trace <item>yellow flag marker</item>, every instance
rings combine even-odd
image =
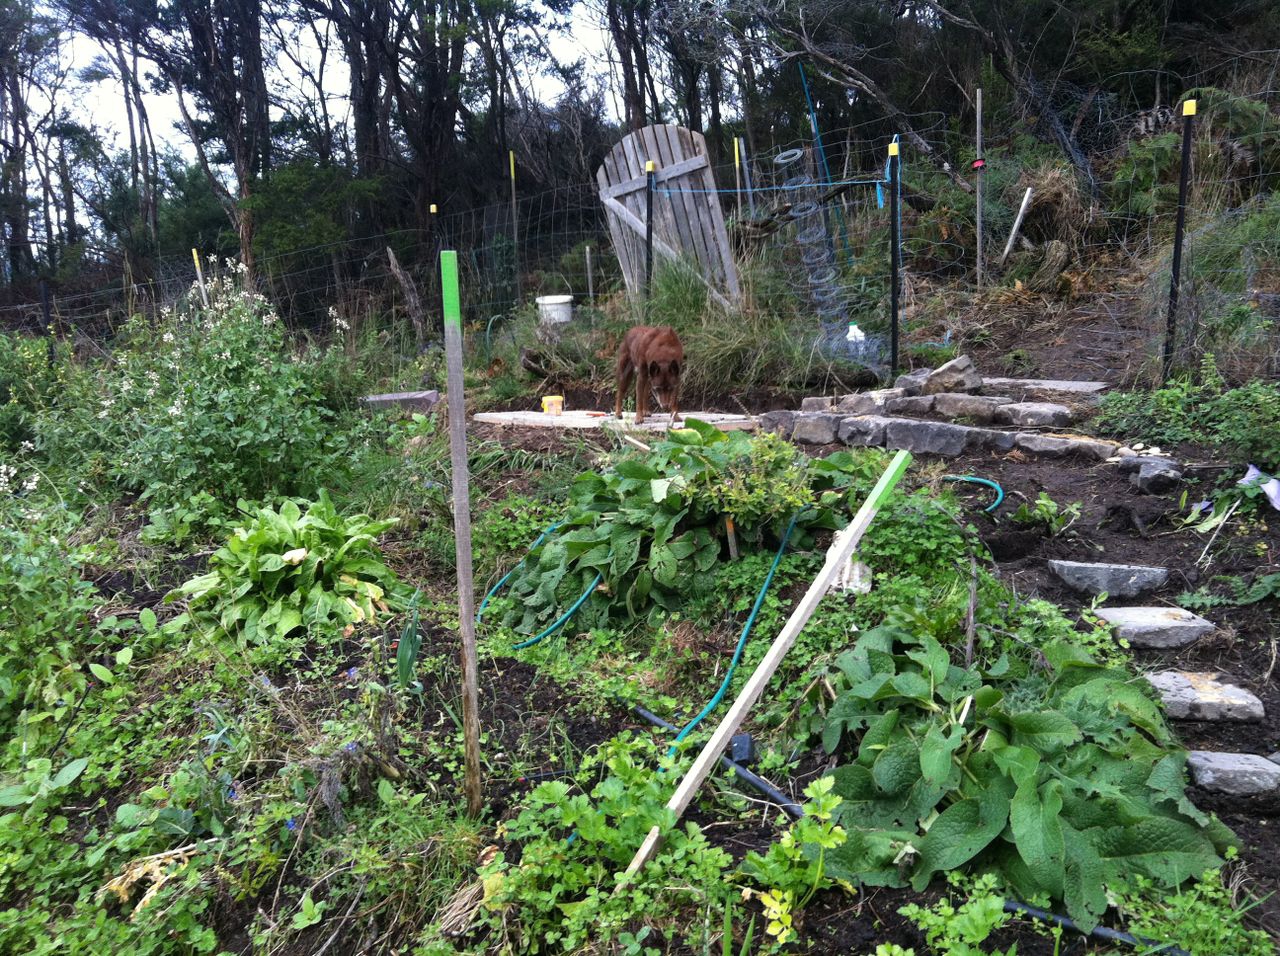
[[[890,157],[899,156],[899,143],[894,142],[889,144],[888,149],[888,154]]]
[[[1182,116],[1194,116],[1197,112],[1197,101],[1194,99],[1190,99],[1183,102]]]

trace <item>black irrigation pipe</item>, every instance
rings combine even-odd
[[[1111,941],[1126,943],[1136,948],[1142,948],[1145,954],[1164,956],[1193,956],[1189,952],[1170,944],[1161,946],[1158,941],[1136,937],[1131,934],[1099,926],[1087,931],[1069,918],[1055,914],[1015,901],[1007,901],[1003,909],[1009,913],[1028,916],[1055,924],[1065,929]]]
[[[1121,942],[1144,950],[1144,956],[1192,956],[1194,955],[1171,944],[1162,946],[1158,941],[1145,939],[1102,926],[1087,931],[1070,918],[1052,913],[1015,901],[1006,901],[1004,909],[1008,913],[1032,917],[1084,935],[1115,942]],[[778,789],[754,773],[722,755],[720,759],[721,766],[736,773],[740,778],[776,803],[793,819],[800,819],[804,814],[803,808],[788,798]],[[674,726],[641,706],[633,705],[632,712],[658,727],[671,731],[678,730]]]
[[[780,806],[782,810],[795,820],[804,816],[804,809],[771,784],[748,769],[721,755],[719,759],[722,767],[733,772],[745,782],[749,784]],[[676,727],[639,705],[634,705],[632,712],[653,724],[669,731],[678,732]]]

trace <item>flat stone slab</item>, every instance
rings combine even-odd
[[[1126,640],[1135,648],[1173,648],[1185,646],[1212,632],[1216,628],[1213,623],[1191,612],[1175,607],[1139,607],[1105,607],[1095,610],[1096,615],[1112,626],[1117,636]]]
[[[878,413],[885,410],[887,402],[906,396],[905,390],[895,388],[887,388],[858,393],[853,393],[842,396],[836,401],[835,412],[845,415],[862,415]]]
[[[1176,671],[1165,671],[1146,675],[1146,679],[1160,694],[1168,716],[1177,719],[1247,722],[1261,721],[1265,715],[1262,702],[1253,694],[1235,685],[1219,682],[1215,673]]]
[[[825,412],[830,411],[835,403],[836,399],[830,396],[811,396],[801,399],[801,412]]]
[[[995,420],[1000,423],[1026,427],[1062,427],[1072,423],[1074,416],[1070,408],[1061,404],[1045,402],[1017,402],[1003,405],[994,412]]]
[[[933,396],[933,411],[940,416],[950,418],[965,418],[980,424],[989,424],[994,420],[998,420],[1000,407],[1011,403],[1012,399],[1005,397],[972,395],[964,393],[943,392]]]
[[[1042,457],[1058,458],[1077,455],[1101,461],[1105,460],[1113,455],[1117,446],[1113,443],[1089,439],[1046,435],[1022,432],[1017,434],[1016,446],[1019,450]]]
[[[1082,402],[1093,404],[1099,401],[1102,393],[1110,387],[1109,383],[1097,381],[1056,380],[984,377],[984,389],[994,393],[1015,395],[1021,400],[1062,398],[1069,401]]]
[[[748,416],[708,412],[685,412],[672,426],[669,414],[660,412],[651,414],[644,423],[637,426],[634,421],[634,413],[626,412],[621,420],[615,419],[611,412],[599,412],[583,410],[566,410],[556,417],[539,411],[486,412],[474,414],[473,421],[497,425],[567,429],[590,429],[619,428],[658,432],[681,427],[686,419],[698,419],[714,426],[721,431],[754,430],[757,426],[755,420]]]
[[[441,397],[439,391],[433,390],[423,391],[379,394],[361,397],[359,401],[369,408],[388,408],[397,407],[417,411],[425,411],[430,409],[438,403]]]
[[[1280,788],[1280,766],[1264,757],[1250,754],[1191,751],[1188,756],[1187,765],[1196,784],[1204,789],[1237,796],[1245,796],[1273,792]]]
[[[843,418],[837,432],[839,440],[850,446],[869,447],[883,447],[885,443],[886,428],[891,419],[875,415],[863,415]]]
[[[1170,572],[1166,568],[1115,564],[1080,562],[1061,560],[1049,560],[1048,568],[1071,588],[1094,596],[1104,593],[1111,597],[1131,597],[1164,586]]]
[[[935,401],[934,396],[928,395],[920,395],[918,396],[906,396],[888,400],[885,405],[885,410],[895,415],[925,415],[933,410]]]
[[[790,439],[798,413],[790,410],[775,410],[760,414],[757,419],[759,428],[763,431],[775,433],[786,439]]]
[[[841,416],[827,413],[802,413],[795,418],[790,440],[798,443],[822,445],[835,442],[837,430],[841,421]]]
[[[954,457],[963,453],[971,440],[971,433],[977,430],[962,426],[942,423],[909,419],[890,419],[886,427],[886,447],[918,453],[929,453]]]

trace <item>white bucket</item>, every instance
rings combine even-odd
[[[573,306],[573,295],[561,295],[543,296],[536,299],[539,315],[539,323],[543,325],[558,325],[569,322],[572,318]]]
[[[538,338],[549,344],[554,344],[559,341],[560,334],[565,325],[571,321],[573,312],[573,295],[565,295],[540,296],[536,300],[539,316]]]

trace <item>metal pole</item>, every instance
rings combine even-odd
[[[42,279],[39,284],[43,318],[43,324],[47,340],[48,362],[49,369],[54,367],[56,355],[55,342],[52,326],[51,307],[48,287],[46,281]]]
[[[651,289],[653,266],[653,228],[654,206],[655,176],[655,163],[650,159],[646,164],[646,209],[645,232],[645,304],[647,309]]]
[[[1166,332],[1163,351],[1162,382],[1167,381],[1172,368],[1176,330],[1176,316],[1179,298],[1180,273],[1192,152],[1193,127],[1197,104],[1195,100],[1186,100],[1183,105],[1184,123],[1178,206],[1171,266],[1171,275]]]
[[[974,164],[976,180],[976,286],[982,289],[984,276],[983,247],[984,232],[983,223],[983,187],[985,163],[983,155],[983,100],[982,91],[979,87],[976,92],[976,155]]]
[[[891,280],[890,297],[891,315],[890,338],[890,363],[892,376],[896,377],[899,369],[899,298],[901,265],[900,244],[900,165],[899,144],[894,142],[889,145],[891,232]]]
[[[594,285],[592,250],[588,244],[585,248],[586,273],[588,289],[588,301],[593,304],[594,302]]]
[[[518,213],[518,208],[516,188],[516,178],[515,155],[514,150],[509,150],[509,160],[511,195],[512,236],[513,250],[513,301],[518,306],[520,295],[520,269]]]
[[[481,775],[479,743],[478,689],[468,463],[466,443],[466,417],[463,370],[463,345],[456,251],[442,251],[440,260],[447,368],[447,400],[452,481],[452,504],[455,532],[456,573],[460,619],[463,721],[465,760],[464,786],[468,815],[478,816],[482,808]]]

